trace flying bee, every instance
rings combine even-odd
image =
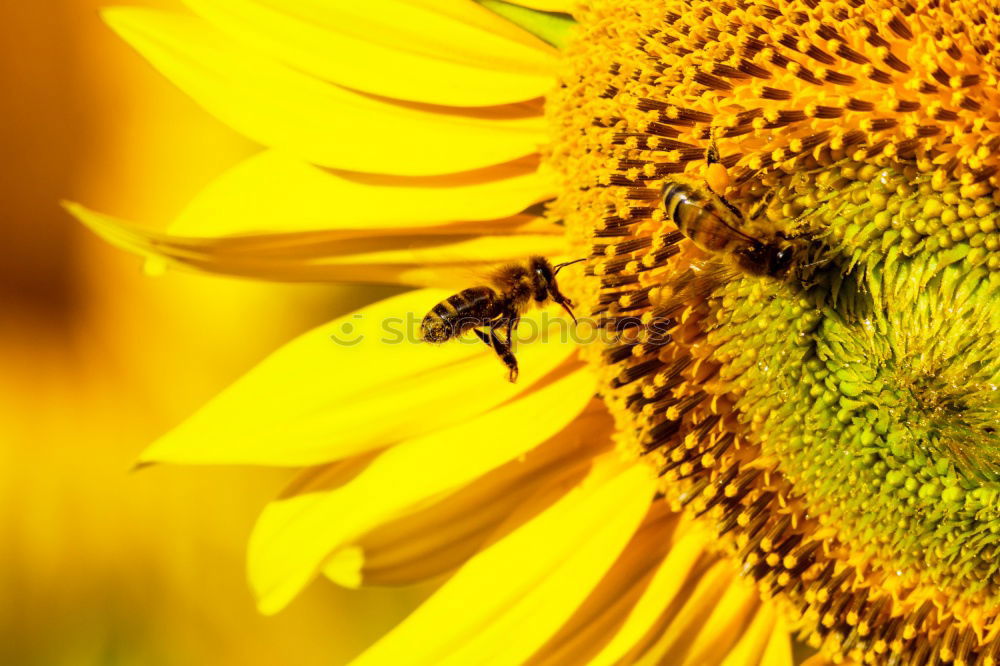
[[[791,248],[784,248],[773,242],[765,242],[752,237],[738,229],[746,224],[743,214],[723,197],[714,193],[709,187],[698,187],[678,182],[668,182],[662,190],[662,201],[668,217],[677,225],[678,229],[704,252],[730,255],[741,268],[752,274],[780,278],[786,274],[791,266],[794,256]]]
[[[521,316],[533,302],[540,306],[550,300],[562,306],[577,323],[572,311],[573,303],[559,291],[555,275],[564,267],[585,260],[580,259],[552,266],[548,259],[535,255],[522,264],[512,264],[498,269],[491,276],[491,286],[485,285],[467,288],[440,302],[423,319],[421,325],[421,339],[427,342],[441,343],[473,330],[480,339],[493,350],[508,369],[510,382],[515,382],[518,374],[518,364],[512,350],[512,342]],[[503,338],[498,333],[501,328],[504,332]]]

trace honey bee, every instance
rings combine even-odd
[[[784,248],[775,243],[761,241],[742,232],[737,228],[745,225],[745,219],[741,212],[730,203],[707,187],[702,188],[677,182],[669,182],[663,187],[662,200],[667,215],[677,226],[679,230],[701,249],[707,252],[731,255],[742,269],[753,274],[780,278],[786,274],[791,266],[794,256],[791,248]]]
[[[535,255],[524,263],[505,266],[495,271],[491,277],[491,286],[484,285],[467,288],[440,302],[423,319],[421,325],[421,339],[431,343],[442,343],[472,330],[488,346],[493,350],[508,369],[508,380],[515,383],[518,373],[518,364],[512,350],[512,342],[521,316],[533,301],[540,306],[549,300],[562,306],[577,323],[572,311],[573,303],[559,291],[555,275],[564,267],[585,260],[580,259],[552,266],[548,259]],[[502,329],[505,333],[502,337],[497,332]]]

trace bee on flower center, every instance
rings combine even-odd
[[[744,214],[721,194],[729,184],[730,180],[713,136],[705,154],[706,165],[704,185],[697,186],[673,181],[664,184],[661,197],[667,215],[684,235],[705,252],[732,257],[738,266],[751,274],[781,278],[788,273],[794,258],[793,251],[776,243],[761,241],[741,231],[746,226]],[[765,206],[759,205],[751,215],[751,220],[762,212]]]
[[[521,316],[533,302],[540,306],[550,300],[562,306],[576,323],[572,301],[560,292],[555,276],[563,267],[584,260],[580,259],[553,266],[546,258],[535,256],[523,263],[505,266],[492,273],[490,284],[467,288],[438,303],[423,319],[421,325],[421,339],[427,342],[440,343],[458,337],[471,329],[488,346],[493,350],[508,369],[508,379],[515,383],[518,373],[518,364],[512,350],[512,343]]]
[[[707,187],[698,187],[678,182],[668,182],[662,190],[662,201],[667,215],[684,235],[705,252],[731,256],[743,270],[753,274],[781,278],[787,274],[793,262],[794,254],[791,248],[782,247],[776,243],[756,239],[739,230],[746,222],[741,212],[722,197]]]

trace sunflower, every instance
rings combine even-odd
[[[990,2],[817,0],[770,2],[596,0],[570,8],[558,2],[411,0],[352,6],[306,0],[189,0],[197,18],[130,9],[106,14],[113,28],[209,111],[268,149],[217,179],[163,233],[71,206],[80,219],[111,241],[161,264],[271,280],[377,281],[424,287],[372,305],[304,335],[280,350],[143,454],[142,461],[298,467],[297,480],[263,511],[250,541],[248,572],[262,612],[277,612],[320,575],[344,586],[396,585],[437,578],[441,587],[409,617],[358,658],[357,663],[547,663],[783,664],[798,658],[875,663],[995,663],[1000,653],[1000,464],[1000,359],[994,341],[1000,331],[998,5]],[[560,273],[560,284],[605,335],[583,342],[550,316],[531,319],[539,339],[519,345],[520,381],[507,384],[497,360],[480,345],[415,345],[412,325],[433,305],[468,282],[466,270],[529,257],[588,258],[584,270]],[[667,183],[685,186],[700,211],[682,230],[661,199]],[[792,259],[787,271],[770,270],[752,257],[780,251]]]

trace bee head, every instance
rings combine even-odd
[[[794,256],[792,249],[779,247],[775,244],[756,242],[738,253],[741,259],[740,264],[748,271],[758,275],[763,275],[780,278],[786,274],[791,266]]]
[[[530,262],[533,280],[535,302],[541,303],[550,298],[556,303],[563,307],[576,323],[577,321],[572,310],[573,305],[572,301],[563,295],[559,290],[555,275],[560,269],[569,264],[580,260],[560,264],[553,268],[549,261],[542,257],[533,257]]]
[[[772,251],[769,264],[769,273],[774,276],[781,277],[785,275],[791,266],[794,256],[792,248],[776,248],[772,247]]]

